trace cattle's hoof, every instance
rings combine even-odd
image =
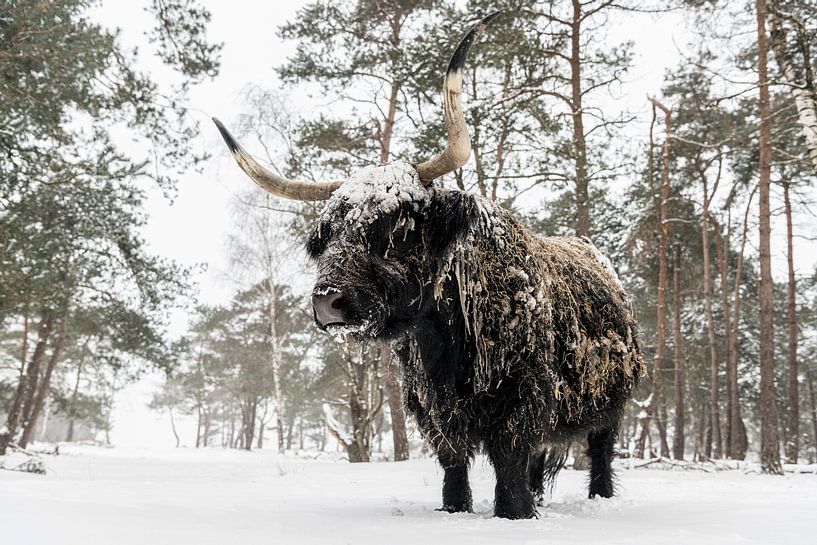
[[[540,517],[537,511],[529,514],[521,513],[505,513],[501,512],[499,513],[495,513],[496,518],[502,518],[512,520],[539,519]]]
[[[435,511],[451,513],[472,513],[473,511],[471,505],[443,505],[442,507],[435,509]]]
[[[514,520],[527,519],[539,519],[539,512],[534,508],[530,510],[526,509],[519,510],[517,509],[512,510],[508,509],[496,508],[494,513],[495,517]]]
[[[592,492],[588,494],[589,499],[603,498],[607,499],[608,498],[612,498],[613,494],[609,492]]]

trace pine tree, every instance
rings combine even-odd
[[[634,7],[626,3],[606,2],[589,3],[573,0],[569,2],[550,1],[538,3],[534,11],[539,21],[538,30],[551,40],[540,53],[554,62],[537,87],[531,90],[532,95],[549,97],[555,109],[570,117],[568,133],[560,144],[554,145],[546,159],[551,164],[571,166],[565,177],[573,185],[574,213],[573,229],[578,236],[591,236],[593,232],[591,189],[593,183],[612,179],[621,166],[620,160],[603,154],[601,150],[609,148],[617,131],[628,120],[625,114],[609,114],[609,108],[597,108],[594,100],[617,84],[626,73],[631,63],[631,43],[611,44],[605,40],[605,26],[607,18],[618,10]],[[541,127],[547,134],[548,126],[542,123]],[[594,115],[587,115],[592,108]]]
[[[184,271],[149,254],[137,231],[146,221],[142,207],[144,191],[137,182],[151,179],[164,191],[172,191],[174,176],[205,158],[189,152],[189,143],[199,130],[182,105],[188,86],[216,74],[219,46],[207,44],[205,30],[208,14],[194,3],[174,0],[153,3],[190,16],[183,27],[168,28],[169,19],[159,19],[152,40],[185,84],[170,93],[131,67],[132,54],[121,47],[115,33],[95,25],[88,17],[93,2],[86,0],[33,1],[18,0],[6,6],[0,20],[0,100],[4,105],[0,112],[0,205],[5,210],[0,220],[0,326],[22,324],[19,384],[11,403],[5,433],[0,438],[0,454],[22,429],[21,445],[32,439],[39,415],[50,392],[50,382],[64,354],[72,353],[70,344],[82,336],[74,324],[80,315],[95,311],[110,321],[98,325],[95,342],[108,343],[117,360],[127,356],[140,363],[168,364],[167,344],[161,331],[166,308],[187,289]],[[151,160],[124,155],[115,145],[112,128],[127,125],[134,139],[151,144],[156,152]],[[29,356],[30,332],[38,331],[34,349]],[[186,46],[171,53],[170,44]]]
[[[783,474],[780,458],[777,422],[777,405],[774,380],[774,361],[773,282],[771,272],[771,252],[770,248],[771,226],[770,194],[772,151],[772,144],[769,82],[767,66],[766,0],[756,0],[758,47],[758,71],[760,95],[759,102],[760,124],[760,175],[759,188],[760,210],[760,329],[761,417],[761,464],[764,473],[775,474]]]
[[[315,1],[299,12],[295,20],[281,28],[280,36],[298,43],[296,54],[278,70],[284,81],[291,83],[317,82],[340,103],[345,100],[368,106],[355,118],[347,115],[342,123],[326,116],[305,124],[299,144],[301,148],[311,148],[318,152],[319,162],[327,162],[327,153],[341,156],[341,161],[350,167],[372,162],[386,163],[398,154],[394,143],[395,127],[408,110],[406,90],[416,78],[411,56],[413,25],[421,14],[427,14],[441,3],[435,0],[338,2]],[[380,350],[380,366],[386,371],[385,380],[393,426],[395,460],[407,460],[408,453],[404,412],[398,380],[387,353]],[[375,364],[366,360],[367,351],[359,352],[368,366]],[[343,174],[350,174],[347,166]],[[355,391],[353,379],[350,384]]]

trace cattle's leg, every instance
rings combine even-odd
[[[494,444],[489,446],[489,456],[496,472],[495,507],[495,516],[513,519],[531,518],[537,516],[533,492],[530,485],[529,453],[527,449],[512,446],[511,444]]]
[[[468,477],[468,460],[464,464],[460,464],[453,466],[444,468],[445,472],[443,484],[443,505],[440,510],[451,513],[462,512],[472,512],[472,495]]]
[[[445,434],[437,430],[430,435],[429,440],[437,454],[438,460],[445,472],[442,491],[443,505],[439,510],[452,513],[472,511],[472,495],[468,477],[468,471],[471,459],[473,458],[474,448],[467,440],[464,433],[457,433],[452,429]]]
[[[448,448],[439,448],[438,453],[438,459],[445,472],[444,476],[442,493],[443,505],[439,510],[451,513],[462,512],[472,512],[472,495],[468,477],[468,472],[472,453],[466,449],[456,452]]]
[[[588,435],[589,448],[587,453],[591,461],[589,489],[589,497],[593,498],[597,496],[608,498],[613,496],[614,492],[613,471],[611,466],[615,453],[614,449],[616,433],[613,427],[594,432]]]

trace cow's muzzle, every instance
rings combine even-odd
[[[346,325],[347,323],[341,305],[344,301],[344,294],[339,290],[332,287],[314,291],[312,298],[313,311],[315,320],[319,327],[324,328],[334,325]]]

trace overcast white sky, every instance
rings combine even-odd
[[[182,179],[175,202],[171,205],[157,192],[149,202],[150,223],[146,235],[155,250],[188,265],[208,263],[209,271],[199,278],[202,301],[219,301],[228,297],[229,286],[223,282],[223,243],[229,228],[228,203],[231,197],[249,187],[249,182],[225,153],[225,147],[209,119],[213,115],[234,126],[237,116],[242,113],[241,92],[252,84],[271,89],[279,86],[273,68],[283,63],[294,50],[294,44],[280,41],[276,36],[277,27],[294,17],[298,9],[308,3],[303,0],[280,2],[230,2],[222,0],[203,0],[214,16],[209,30],[212,40],[224,43],[221,72],[215,80],[206,82],[193,90],[189,103],[192,114],[203,120],[203,134],[197,145],[212,151],[216,156],[205,166],[203,174],[191,173]],[[665,68],[675,64],[679,58],[673,40],[676,30],[674,20],[663,20],[644,15],[634,15],[617,30],[624,38],[636,39],[636,64],[630,75],[631,84],[622,89],[621,102],[639,115],[642,123],[648,122],[647,93],[654,94],[659,90]],[[143,32],[152,22],[144,11],[144,2],[126,2],[106,0],[99,11],[99,19],[107,25],[122,29],[123,41],[130,46],[143,43]],[[161,77],[165,74],[157,61],[145,65]],[[294,106],[308,109],[311,103],[306,100]],[[253,152],[253,142],[247,142],[247,147]]]
[[[224,145],[209,118],[216,116],[227,122],[236,118],[241,111],[241,91],[251,84],[271,87],[277,84],[273,69],[294,51],[292,44],[281,43],[276,36],[276,28],[293,17],[306,1],[264,2],[211,0],[204,1],[213,16],[208,35],[212,40],[224,43],[219,77],[196,87],[190,95],[189,108],[202,121],[203,135],[197,145],[212,151],[214,155],[201,174],[192,172],[182,178],[172,206],[161,194],[153,193],[148,203],[150,219],[145,235],[153,250],[186,266],[206,265],[207,270],[196,277],[202,302],[216,303],[228,300],[231,287],[225,280],[224,245],[230,225],[230,200],[250,183],[223,152]],[[145,407],[151,393],[161,382],[161,377],[154,372],[123,391],[118,398],[114,415],[115,427],[112,438],[115,443],[133,445],[172,445],[173,441],[166,415],[158,415]],[[144,44],[144,33],[153,22],[144,11],[145,1],[104,0],[97,11],[99,20],[107,26],[121,29],[123,42],[131,47]],[[144,69],[154,71],[161,78],[167,75],[158,62],[147,60]],[[183,442],[189,443],[193,440],[191,426],[182,421]],[[174,318],[174,333],[181,333],[185,322],[184,315]]]
[[[203,136],[196,145],[211,150],[216,156],[205,166],[202,174],[190,173],[181,180],[176,198],[171,206],[160,194],[152,195],[148,203],[150,219],[145,235],[154,251],[188,266],[206,264],[207,270],[196,278],[199,285],[201,301],[213,303],[226,301],[232,287],[225,279],[224,244],[230,228],[230,198],[246,189],[250,183],[223,151],[223,145],[209,118],[215,115],[230,125],[242,111],[241,93],[250,83],[270,89],[278,86],[273,68],[283,63],[294,50],[294,44],[281,42],[276,35],[276,29],[294,16],[307,1],[249,1],[201,0],[214,15],[209,29],[211,40],[224,42],[221,69],[218,77],[195,88],[191,94],[189,108],[203,123]],[[623,39],[635,39],[635,63],[620,99],[629,110],[637,114],[644,133],[650,117],[646,96],[659,94],[664,71],[681,60],[676,44],[685,44],[688,35],[675,16],[625,15],[612,31]],[[145,406],[151,392],[160,382],[158,375],[149,375],[146,379],[126,389],[120,396],[115,413],[114,443],[135,445],[173,445],[167,418],[149,411]],[[144,11],[145,1],[104,0],[97,12],[98,19],[105,25],[122,29],[122,41],[130,47],[144,43],[143,32],[151,26],[151,19]],[[170,77],[157,61],[148,60],[143,68],[153,71],[160,80]],[[184,442],[191,443],[192,425],[183,423]],[[184,315],[174,318],[175,331],[180,334],[184,324]],[[775,250],[779,263],[783,263],[783,247],[779,245]],[[298,108],[316,107],[305,100]]]

